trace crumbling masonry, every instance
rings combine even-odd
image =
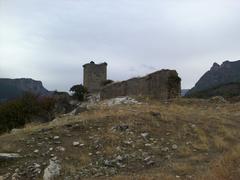
[[[136,78],[130,79],[126,81],[112,83],[102,87],[103,82],[107,80],[107,63],[97,64],[91,62],[84,65],[84,86],[88,89],[90,93],[100,93],[100,98],[105,99],[114,98],[120,96],[143,96],[155,99],[164,100],[175,98],[180,96],[181,88],[181,80],[178,75],[178,73],[174,70],[161,70],[140,78]]]
[[[181,80],[178,76],[177,72],[174,70],[162,70],[153,73],[141,78],[135,78],[125,81],[110,84],[102,88],[101,92],[100,90],[100,95],[101,99],[105,99],[112,98],[120,96],[143,96],[148,97],[154,99],[165,100],[175,98],[179,96],[180,96],[181,88]]]

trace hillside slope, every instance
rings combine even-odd
[[[103,103],[92,107],[87,111],[75,116],[69,114],[58,118],[51,123],[36,125],[28,125],[25,129],[16,131],[14,134],[7,134],[0,136],[0,158],[2,153],[18,153],[22,157],[11,160],[0,160],[0,175],[11,178],[13,176],[21,180],[42,179],[44,173],[49,165],[49,160],[56,165],[55,168],[60,175],[55,179],[115,179],[117,180],[126,179],[208,179],[223,180],[228,179],[237,180],[240,176],[240,146],[239,144],[240,134],[239,130],[240,126],[240,104],[214,103],[204,100],[186,100],[182,99],[167,103],[151,102],[144,102],[141,104],[111,106]]]
[[[207,98],[217,96],[221,96],[228,99],[229,100],[231,100],[240,96],[240,83],[227,83],[229,84],[225,84],[219,85],[215,87],[200,91],[195,92],[187,96],[191,97],[200,98]]]
[[[234,62],[226,61],[224,62],[220,65],[216,63],[214,63],[210,70],[205,73],[196,84],[186,95],[195,97],[195,96],[198,92],[202,92],[210,90],[214,88],[219,87],[223,85],[226,86],[227,84],[240,83],[240,60]],[[240,93],[238,94],[239,96],[240,94]],[[216,94],[214,95],[219,95],[217,94]]]
[[[0,102],[3,101],[16,98],[20,96],[25,92],[31,92],[40,95],[49,95],[50,93],[49,91],[44,88],[41,81],[35,81],[37,80],[23,78],[19,79],[2,79],[4,78],[0,79]]]

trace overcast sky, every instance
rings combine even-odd
[[[132,77],[141,76],[160,69],[176,69],[182,79],[182,88],[191,88],[201,76],[205,72],[209,69],[214,62],[220,63],[226,60],[234,61],[240,59],[240,0],[235,0],[0,0],[0,77],[12,78],[29,77],[43,81],[45,87],[51,90],[68,90],[71,86],[82,82],[82,65],[93,60],[97,63],[106,61],[108,65],[108,78],[115,80],[124,80]]]

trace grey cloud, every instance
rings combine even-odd
[[[109,78],[115,80],[127,79],[133,76],[140,76],[162,68],[176,69],[182,78],[184,88],[190,88],[205,71],[209,69],[214,61],[220,62],[226,59],[235,60],[239,59],[240,2],[235,0],[204,0],[200,1],[184,0],[180,1],[176,0],[131,0],[121,0],[117,1],[107,0],[34,0],[1,0],[0,5],[0,64],[1,76],[16,77],[30,77],[42,80],[48,89],[68,90],[71,85],[82,81],[82,65],[87,62],[93,60],[97,62],[107,61],[109,65]]]

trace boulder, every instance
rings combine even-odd
[[[0,153],[0,161],[11,160],[13,160],[21,157],[19,154],[15,153]]]
[[[54,160],[56,161],[50,160],[50,164],[49,165],[44,171],[43,180],[53,180],[60,176],[61,166],[59,162],[60,161]]]
[[[73,115],[77,115],[88,110],[87,107],[81,106],[79,106],[70,113]]]

